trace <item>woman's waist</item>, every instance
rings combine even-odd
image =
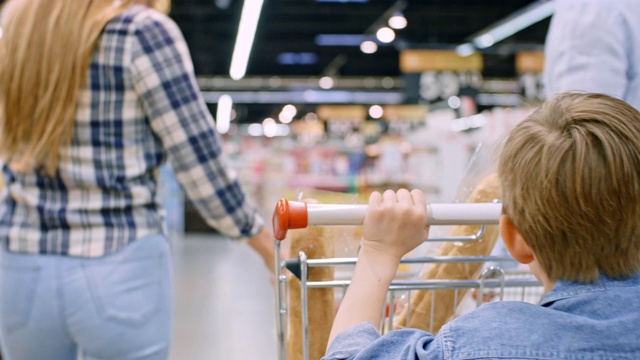
[[[155,211],[159,205],[154,188],[146,186],[130,186],[115,188],[88,187],[84,188],[45,188],[26,186],[14,183],[8,186],[2,197],[3,203],[13,206],[37,209],[44,211],[69,212],[85,213],[109,211],[110,212],[150,210]]]
[[[151,234],[165,234],[165,228],[161,220],[149,221],[135,224],[118,222],[111,223],[95,224],[91,226],[84,226],[40,228],[21,224],[0,227],[0,239],[6,240],[5,245],[8,250],[12,252],[30,254],[46,254],[79,257],[98,257],[117,252],[135,240]]]

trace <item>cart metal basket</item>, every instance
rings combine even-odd
[[[276,288],[276,320],[278,345],[277,350],[279,360],[287,359],[286,346],[287,333],[286,322],[288,311],[286,302],[288,289],[285,268],[295,274],[300,279],[300,291],[302,323],[302,342],[303,360],[309,360],[308,289],[323,288],[333,288],[339,290],[338,296],[344,296],[350,282],[349,273],[334,280],[320,281],[308,281],[309,268],[355,266],[357,258],[308,259],[304,252],[299,252],[298,257],[280,262],[280,241],[285,238],[287,230],[305,228],[309,226],[362,225],[367,205],[328,205],[308,204],[279,200],[273,218],[276,252],[276,273],[278,277],[278,284]],[[405,258],[401,259],[401,264],[460,263],[481,263],[492,264],[485,267],[479,279],[463,280],[404,280],[417,274],[408,274],[393,281],[389,287],[387,295],[387,303],[381,311],[383,315],[379,328],[381,334],[391,330],[389,325],[394,323],[394,308],[399,300],[410,301],[412,291],[423,290],[429,291],[434,299],[437,291],[454,290],[454,304],[458,302],[458,291],[474,289],[475,301],[467,301],[468,311],[487,301],[517,300],[538,303],[544,292],[542,286],[528,271],[518,271],[508,270],[516,261],[508,256],[431,256]],[[427,222],[431,225],[482,225],[477,234],[460,237],[431,237],[426,241],[439,242],[450,241],[461,242],[478,240],[484,233],[486,224],[497,224],[501,210],[501,203],[485,203],[481,204],[427,204]],[[433,300],[430,309],[432,322],[436,306]],[[454,310],[450,318],[461,315]],[[407,324],[411,315],[407,313]],[[428,329],[434,329],[431,322]]]

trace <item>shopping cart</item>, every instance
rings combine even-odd
[[[281,240],[285,239],[288,229],[301,229],[310,226],[362,225],[367,205],[310,204],[281,200],[277,204],[273,216],[273,223],[276,251],[276,273],[278,277],[278,284],[276,288],[276,321],[278,346],[277,351],[279,360],[287,359],[286,342],[287,336],[286,319],[288,312],[286,301],[288,288],[285,269],[292,272],[300,281],[300,299],[302,328],[302,356],[304,360],[309,360],[309,336],[308,289],[330,288],[339,290],[337,296],[344,296],[350,282],[349,275],[330,280],[308,281],[309,268],[318,267],[354,266],[358,258],[343,258],[309,259],[303,251],[296,257],[281,262],[280,255]],[[388,331],[394,322],[394,309],[399,300],[410,301],[412,291],[422,290],[429,291],[434,299],[437,291],[454,291],[454,304],[458,304],[458,296],[461,291],[475,296],[473,309],[486,301],[518,300],[536,303],[543,294],[542,286],[529,272],[508,270],[511,266],[503,265],[516,263],[510,256],[426,256],[420,257],[403,258],[400,264],[461,263],[480,263],[492,264],[483,270],[479,279],[459,280],[421,280],[405,279],[401,276],[389,286],[385,307],[381,310],[383,314],[379,329],[382,334]],[[481,238],[485,231],[485,225],[497,224],[501,211],[501,203],[477,203],[473,204],[427,204],[427,223],[432,226],[445,225],[481,225],[477,233],[469,236],[445,237],[430,237],[427,241],[438,242],[453,241],[458,242],[475,241]],[[435,308],[435,301],[431,301],[431,322],[428,328],[432,331]],[[404,278],[413,278],[412,274],[404,274]],[[461,315],[453,311],[451,318]],[[408,324],[411,314],[407,313],[406,319]],[[406,308],[411,309],[410,303]]]

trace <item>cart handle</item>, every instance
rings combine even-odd
[[[290,201],[281,198],[277,203],[272,218],[274,237],[278,240],[284,240],[289,229],[302,229],[308,226],[333,226],[348,225],[355,226],[363,224],[367,204],[308,204],[304,202]],[[427,204],[427,225],[464,225],[497,224],[502,210],[502,203],[492,202],[494,203],[462,203],[440,204]]]

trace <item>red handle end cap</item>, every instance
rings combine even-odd
[[[286,199],[280,199],[277,203],[272,218],[272,225],[275,239],[280,240],[284,240],[289,229],[297,229],[306,228],[308,220],[306,203],[302,202],[287,201]]]

